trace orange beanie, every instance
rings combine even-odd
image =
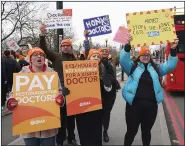
[[[101,54],[99,50],[95,49],[90,49],[87,59],[91,59],[89,58],[94,54],[99,54],[101,58]]]
[[[151,54],[150,50],[146,47],[144,46],[143,48],[142,46],[138,54],[138,57],[142,55],[143,54],[150,54],[151,56]]]
[[[33,48],[31,48],[28,53],[29,62],[31,59],[31,57],[33,53],[38,52],[39,52],[45,55],[44,51],[41,49],[37,47]]]
[[[100,48],[99,51],[101,52],[103,50],[107,50],[109,54],[110,51],[109,48],[105,47],[107,48]]]
[[[64,43],[68,43],[71,47],[72,45],[72,41],[68,39],[64,39],[66,40],[62,40],[60,44],[61,45]]]

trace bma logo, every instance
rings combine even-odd
[[[87,106],[91,104],[91,102],[89,101],[87,102],[82,102],[81,101],[80,106]]]
[[[30,123],[30,125],[34,125],[41,124],[45,123],[45,120],[43,119],[39,120],[32,120]]]

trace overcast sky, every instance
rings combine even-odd
[[[111,25],[112,29],[112,33],[110,34],[100,36],[92,37],[93,42],[99,42],[103,45],[105,43],[105,39],[108,39],[108,43],[115,44],[116,46],[120,44],[112,41],[116,32],[120,25],[127,25],[126,22],[126,13],[135,12],[145,11],[150,10],[162,9],[169,8],[173,8],[174,6],[179,7],[184,7],[184,2],[64,2],[63,7],[65,9],[72,9],[73,13],[72,20],[73,18],[73,27],[77,38],[79,39],[77,43],[82,42],[83,38],[83,34],[84,28],[83,19],[101,16],[104,15],[109,15]],[[55,10],[56,8],[56,2],[51,2],[49,6],[48,10]]]

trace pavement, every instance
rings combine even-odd
[[[10,111],[5,107],[3,107],[2,112],[1,111],[2,117],[3,117],[7,115],[12,114],[12,111]]]
[[[117,94],[117,98],[116,99],[115,104],[111,113],[111,117],[110,126],[108,131],[110,139],[111,140],[107,143],[104,143],[103,141],[103,145],[124,145],[124,138],[126,131],[125,112],[125,107],[126,103],[123,98],[121,92],[121,90],[119,90]],[[152,136],[151,141],[151,145],[171,145],[169,134],[168,130],[164,113],[163,106],[162,104],[159,104],[158,113],[156,120],[151,132]],[[142,145],[141,134],[141,132],[140,127],[132,145]],[[25,145],[23,139],[20,137],[7,145]],[[77,141],[78,139],[79,141],[78,133],[79,132],[75,131]],[[126,81],[121,82],[120,81],[121,85],[122,88],[125,82]],[[119,78],[118,81],[121,78],[119,73],[117,74]],[[125,74],[124,79],[127,79],[127,77]],[[64,145],[67,145],[65,142]]]

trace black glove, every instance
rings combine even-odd
[[[106,74],[105,76],[104,74],[103,81],[104,85],[107,87],[111,87],[113,78],[112,75],[108,74]]]
[[[131,45],[127,44],[126,44],[124,49],[126,52],[130,52],[131,48]]]
[[[64,87],[63,86],[62,93],[64,96],[65,96],[69,94],[70,94],[70,90],[68,88]]]

